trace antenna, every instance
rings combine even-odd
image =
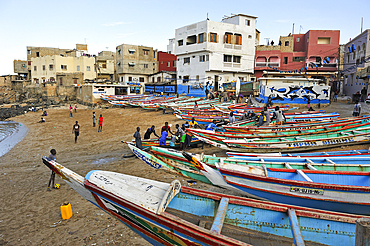
[[[293,23],[292,32],[292,36],[294,33],[294,27],[295,23]]]
[[[361,19],[361,34],[363,30],[363,16]]]
[[[207,11],[207,20],[209,20],[208,13]]]
[[[302,29],[304,28],[300,25],[299,31],[299,35],[301,33],[301,29]]]

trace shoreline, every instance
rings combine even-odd
[[[1,121],[7,124],[8,123],[14,123],[18,124],[17,129],[11,134],[7,136],[3,139],[0,142],[0,157],[4,155],[8,152],[15,146],[24,139],[24,137],[28,134],[29,130],[24,124],[18,122],[12,121]]]

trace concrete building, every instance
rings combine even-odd
[[[128,83],[133,81],[136,82],[144,83],[149,81],[149,75],[158,72],[157,55],[157,51],[151,47],[132,45],[126,44],[122,44],[116,47],[116,68],[117,78],[120,83]]]
[[[96,61],[96,81],[99,82],[103,82],[109,81],[111,82],[116,81],[115,74],[115,68],[116,70],[115,63],[115,53],[110,51],[102,51],[95,57]]]
[[[357,92],[361,92],[362,88],[366,88],[368,93],[370,91],[368,87],[369,83],[370,71],[370,29],[368,29],[363,32],[354,38],[349,42],[345,44],[344,53],[344,64],[342,73],[343,77],[343,93],[346,95],[351,96]]]
[[[190,95],[204,95],[204,86],[211,83],[215,89],[219,89],[223,82],[235,81],[239,78],[242,81],[250,81],[254,71],[254,62],[256,31],[256,17],[242,14],[238,14],[225,18],[220,22],[206,20],[179,28],[175,30],[175,38],[169,40],[168,48],[168,52],[177,56],[177,89],[179,94],[184,93]]]
[[[271,45],[259,45],[256,47],[255,66],[255,76],[258,78],[264,75],[273,76],[295,76],[300,75],[311,78],[323,79],[328,82],[332,81],[337,74],[338,70],[337,64],[338,64],[339,43],[340,31],[338,30],[311,30],[304,34],[296,34],[285,36],[281,36],[279,41],[277,41]]]
[[[19,77],[23,80],[29,80],[29,72],[28,61],[22,60],[14,60],[13,65],[14,69],[14,73],[17,73]]]

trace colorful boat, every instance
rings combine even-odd
[[[222,163],[217,164],[218,170],[210,168],[206,169],[206,164],[197,160],[190,156],[191,160],[196,163],[195,166],[211,181],[213,176],[218,177],[220,173],[229,185],[256,196],[261,197],[276,202],[282,202],[294,205],[333,211],[357,214],[370,215],[370,172],[354,172],[332,171],[306,170],[271,168],[263,167],[261,173],[249,172],[250,167],[240,165],[234,166]]]
[[[155,138],[151,139],[142,139],[142,146],[145,147],[156,146],[160,146],[159,144],[160,140],[158,138],[154,139]],[[175,146],[173,147],[170,146],[171,138],[172,137],[168,137],[167,139],[166,137],[166,145],[161,147],[178,148],[180,147],[180,143],[179,142],[175,142]],[[190,145],[192,146],[196,146],[199,144],[203,144],[201,140],[197,139],[196,137],[192,137],[192,139]],[[135,140],[133,138],[132,143],[135,144]]]
[[[170,184],[123,174],[106,171],[91,171],[84,177],[43,156],[43,163],[58,175],[84,198],[112,216],[116,218],[153,245],[248,245],[252,243],[256,245],[293,245],[304,245],[305,242],[311,245],[355,245],[356,221],[360,216],[350,214],[338,213],[256,200],[181,186],[180,182],[176,180]]]

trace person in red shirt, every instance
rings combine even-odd
[[[102,132],[102,128],[103,120],[102,114],[101,113],[99,118],[98,125],[98,132]]]
[[[162,132],[166,130],[173,135],[173,134],[170,129],[170,125],[169,127],[168,122],[165,122],[165,124],[162,128],[161,133],[162,135]]]

